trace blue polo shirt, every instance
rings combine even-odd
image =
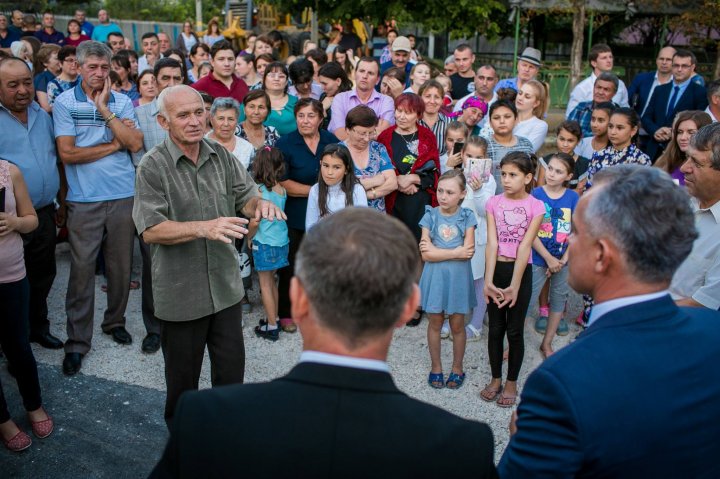
[[[28,109],[28,122],[26,126],[0,103],[0,159],[6,160],[15,165],[20,169],[29,192],[34,208],[38,209],[52,203],[56,196],[59,189],[59,176],[57,166],[56,146],[53,131],[53,122],[49,115],[36,102],[32,102]]]
[[[94,202],[115,200],[134,196],[135,172],[129,150],[120,150],[90,163],[78,164],[65,164],[65,170],[68,186],[67,201],[78,202]],[[53,116],[56,138],[63,136],[73,136],[77,147],[88,147],[111,142],[114,136],[110,128],[105,126],[104,119],[97,110],[93,101],[87,97],[80,83],[74,88],[64,92],[57,97],[53,106]],[[120,119],[127,118],[132,119],[137,128],[138,124],[131,101],[127,96],[112,91],[108,103],[109,110]]]
[[[275,145],[283,154],[285,165],[285,174],[281,181],[292,180],[305,185],[311,186],[318,182],[318,177],[320,170],[320,160],[324,149],[327,145],[340,142],[335,135],[324,130],[320,130],[320,140],[315,154],[313,154],[298,131],[294,130],[280,138]],[[285,207],[288,227],[304,231],[308,198],[288,196]]]

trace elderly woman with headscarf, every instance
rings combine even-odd
[[[471,96],[464,101],[460,111],[451,114],[451,117],[455,118],[466,125],[471,135],[480,135],[480,123],[488,111],[488,105],[482,98],[475,96]]]

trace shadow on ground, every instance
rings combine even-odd
[[[50,437],[42,440],[33,437],[33,445],[27,450],[20,453],[11,453],[0,444],[0,476],[8,478],[56,479],[67,478],[138,478],[147,477],[162,453],[167,437],[167,430],[162,416],[165,392],[80,374],[71,378],[64,377],[59,367],[39,364],[38,368],[43,394],[44,405],[55,420],[55,430]],[[30,427],[15,380],[8,374],[5,359],[0,364],[0,376],[11,416],[25,432],[30,433]]]

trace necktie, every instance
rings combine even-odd
[[[673,90],[673,94],[672,95],[667,109],[666,116],[668,119],[672,120],[672,114],[677,100],[678,94],[680,87],[676,85]]]

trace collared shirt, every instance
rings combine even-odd
[[[446,154],[445,138],[447,126],[450,121],[444,114],[440,113],[437,120],[431,128],[422,118],[419,120],[419,124],[428,128],[432,131],[436,138],[439,155],[443,155]]]
[[[6,32],[6,37],[0,37],[0,48],[10,48],[12,43],[21,39],[21,34],[13,29],[8,28]]]
[[[716,310],[720,309],[720,200],[709,208],[702,209],[695,198],[691,199],[695,215],[695,224],[700,236],[694,242],[692,251],[675,273],[670,288],[670,292],[675,300],[685,298],[690,298],[710,309]]]
[[[661,298],[669,294],[667,290],[663,290],[658,292],[640,295],[630,296],[614,299],[599,303],[593,305],[588,322],[588,327],[603,316],[615,310],[628,306]]]
[[[138,72],[142,72],[149,69],[152,70],[154,66],[150,66],[147,59],[146,55],[143,55],[138,58]],[[161,53],[159,57],[160,58],[164,58],[164,57]]]
[[[139,127],[143,134],[143,148],[137,152],[132,154],[133,163],[136,167],[144,155],[154,147],[164,141],[168,136],[167,131],[162,128],[157,121],[158,110],[156,98],[152,102],[136,107],[135,110]]]
[[[219,217],[236,217],[251,199],[260,195],[257,186],[247,172],[228,151],[212,140],[203,139],[200,144],[199,158],[196,164],[186,157],[169,137],[144,156],[137,169],[137,188],[133,210],[133,219],[139,233],[166,221],[182,222],[214,220]],[[188,321],[201,318],[221,311],[239,302],[244,295],[237,254],[234,244],[204,239],[197,239],[180,244],[170,245],[151,244],[153,273],[152,284],[155,312],[158,318],[168,321]]]
[[[24,124],[0,103],[0,157],[16,165],[21,171],[28,189],[33,205],[36,209],[46,206],[53,202],[59,189],[59,175],[57,165],[57,158],[52,119],[36,102],[32,102],[28,108],[28,123]]]
[[[568,115],[567,119],[577,121],[581,128],[584,137],[591,137],[593,136],[591,128],[591,118],[594,105],[594,101],[586,101],[578,104],[572,112]]]
[[[566,117],[569,117],[570,114],[580,102],[591,101],[593,100],[593,94],[594,84],[597,78],[593,71],[590,76],[578,83],[571,93],[566,110]],[[629,105],[627,88],[622,80],[618,80],[618,90],[612,99],[613,102],[621,107],[628,107]]]
[[[216,78],[212,72],[210,74],[199,80],[191,85],[194,89],[210,94],[213,98],[230,97],[241,103],[249,90],[246,83],[240,78],[233,74],[230,89],[222,82]]]
[[[344,128],[346,116],[349,111],[356,106],[361,105],[365,105],[372,109],[376,114],[379,120],[385,120],[391,125],[395,124],[394,117],[394,102],[392,98],[373,90],[368,100],[365,104],[359,97],[356,88],[352,90],[337,94],[334,98],[331,107],[331,120],[327,131],[334,132],[340,128]]]
[[[35,33],[35,37],[43,43],[50,44],[64,45],[65,35],[61,32],[54,29],[52,33],[48,33],[44,28]]]
[[[718,120],[712,112],[710,108],[710,106],[708,106],[704,111],[709,115],[713,123],[718,122]]]
[[[135,171],[129,151],[122,149],[92,162],[81,164],[66,164],[65,169],[68,185],[67,201],[76,202],[90,202],[107,201],[132,197],[134,193]],[[74,137],[76,147],[89,147],[111,142],[114,137],[111,129],[105,124],[105,120],[97,110],[94,102],[87,97],[80,82],[76,87],[61,94],[56,98],[53,107],[53,117],[55,129],[55,137],[68,136]],[[120,119],[130,119],[138,126],[131,100],[125,95],[112,91],[108,101],[108,108]]]
[[[678,84],[673,81],[671,87],[670,94],[668,99],[668,103],[666,106],[666,111],[671,110],[671,108],[674,108],[677,103],[682,96],[689,85],[692,79],[685,80],[685,82]],[[677,95],[674,95],[675,87],[679,87]],[[672,105],[669,103],[674,100],[674,104]],[[675,98],[672,97],[675,96]]]
[[[302,363],[312,363],[369,370],[389,373],[389,367],[385,361],[339,355],[315,351],[302,351],[299,362]]]
[[[296,130],[281,137],[275,145],[283,154],[285,165],[285,174],[281,180],[292,180],[307,186],[311,186],[317,183],[318,175],[320,171],[320,161],[324,148],[328,145],[339,141],[334,135],[324,130],[319,130],[320,138],[315,154],[311,151],[301,134]],[[288,227],[304,231],[307,208],[308,197],[301,197],[289,196],[286,203],[285,209]]]

